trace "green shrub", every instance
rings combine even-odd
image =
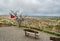
[[[41,29],[31,27],[29,28],[37,30],[42,31]]]
[[[60,36],[60,34],[53,32],[46,31],[36,28],[31,27],[31,29],[35,29],[36,30],[45,32],[51,34],[58,36]]]
[[[12,25],[15,26],[17,25]]]
[[[42,31],[50,34],[52,34],[58,36],[60,36],[60,34],[54,32],[44,31]]]
[[[60,34],[53,32],[42,30],[37,28],[31,27],[30,28],[31,29],[35,29],[36,30],[45,32],[51,34],[58,36],[60,36]],[[20,26],[22,27],[29,28],[29,27],[24,26]]]

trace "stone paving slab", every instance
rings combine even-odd
[[[35,39],[34,37],[26,37],[24,32],[23,29],[23,28],[10,27],[0,27],[0,41],[52,41],[48,38],[51,36],[52,36],[54,35],[50,35],[46,33],[40,32],[40,34],[39,39]]]

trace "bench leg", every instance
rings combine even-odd
[[[39,38],[39,37],[35,32],[35,38]]]
[[[29,32],[28,34],[25,30],[25,36],[29,36]]]
[[[25,30],[25,34],[26,36],[26,32]]]
[[[35,34],[35,38],[38,38],[36,36],[36,32]]]

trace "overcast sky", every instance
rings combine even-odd
[[[60,0],[0,0],[0,15],[9,15],[10,10],[15,10],[13,11],[20,10],[18,11],[22,12],[22,14],[29,15],[42,16],[60,16]],[[18,14],[20,14],[19,12]]]

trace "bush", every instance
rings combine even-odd
[[[14,24],[13,24],[13,26],[18,26]]]
[[[46,31],[36,28],[31,27],[31,29],[35,29],[36,30],[45,32],[51,34],[58,36],[60,36],[60,34],[54,32]]]
[[[30,29],[32,29],[45,32],[51,34],[58,36],[60,36],[60,34],[53,32],[42,30],[37,28],[31,27],[30,28]],[[28,28],[30,27],[22,26],[20,26],[23,27]]]
[[[29,28],[37,30],[42,31],[41,29],[31,27]]]
[[[58,36],[60,36],[60,34],[54,32],[44,31],[42,31],[50,34],[52,34]]]

